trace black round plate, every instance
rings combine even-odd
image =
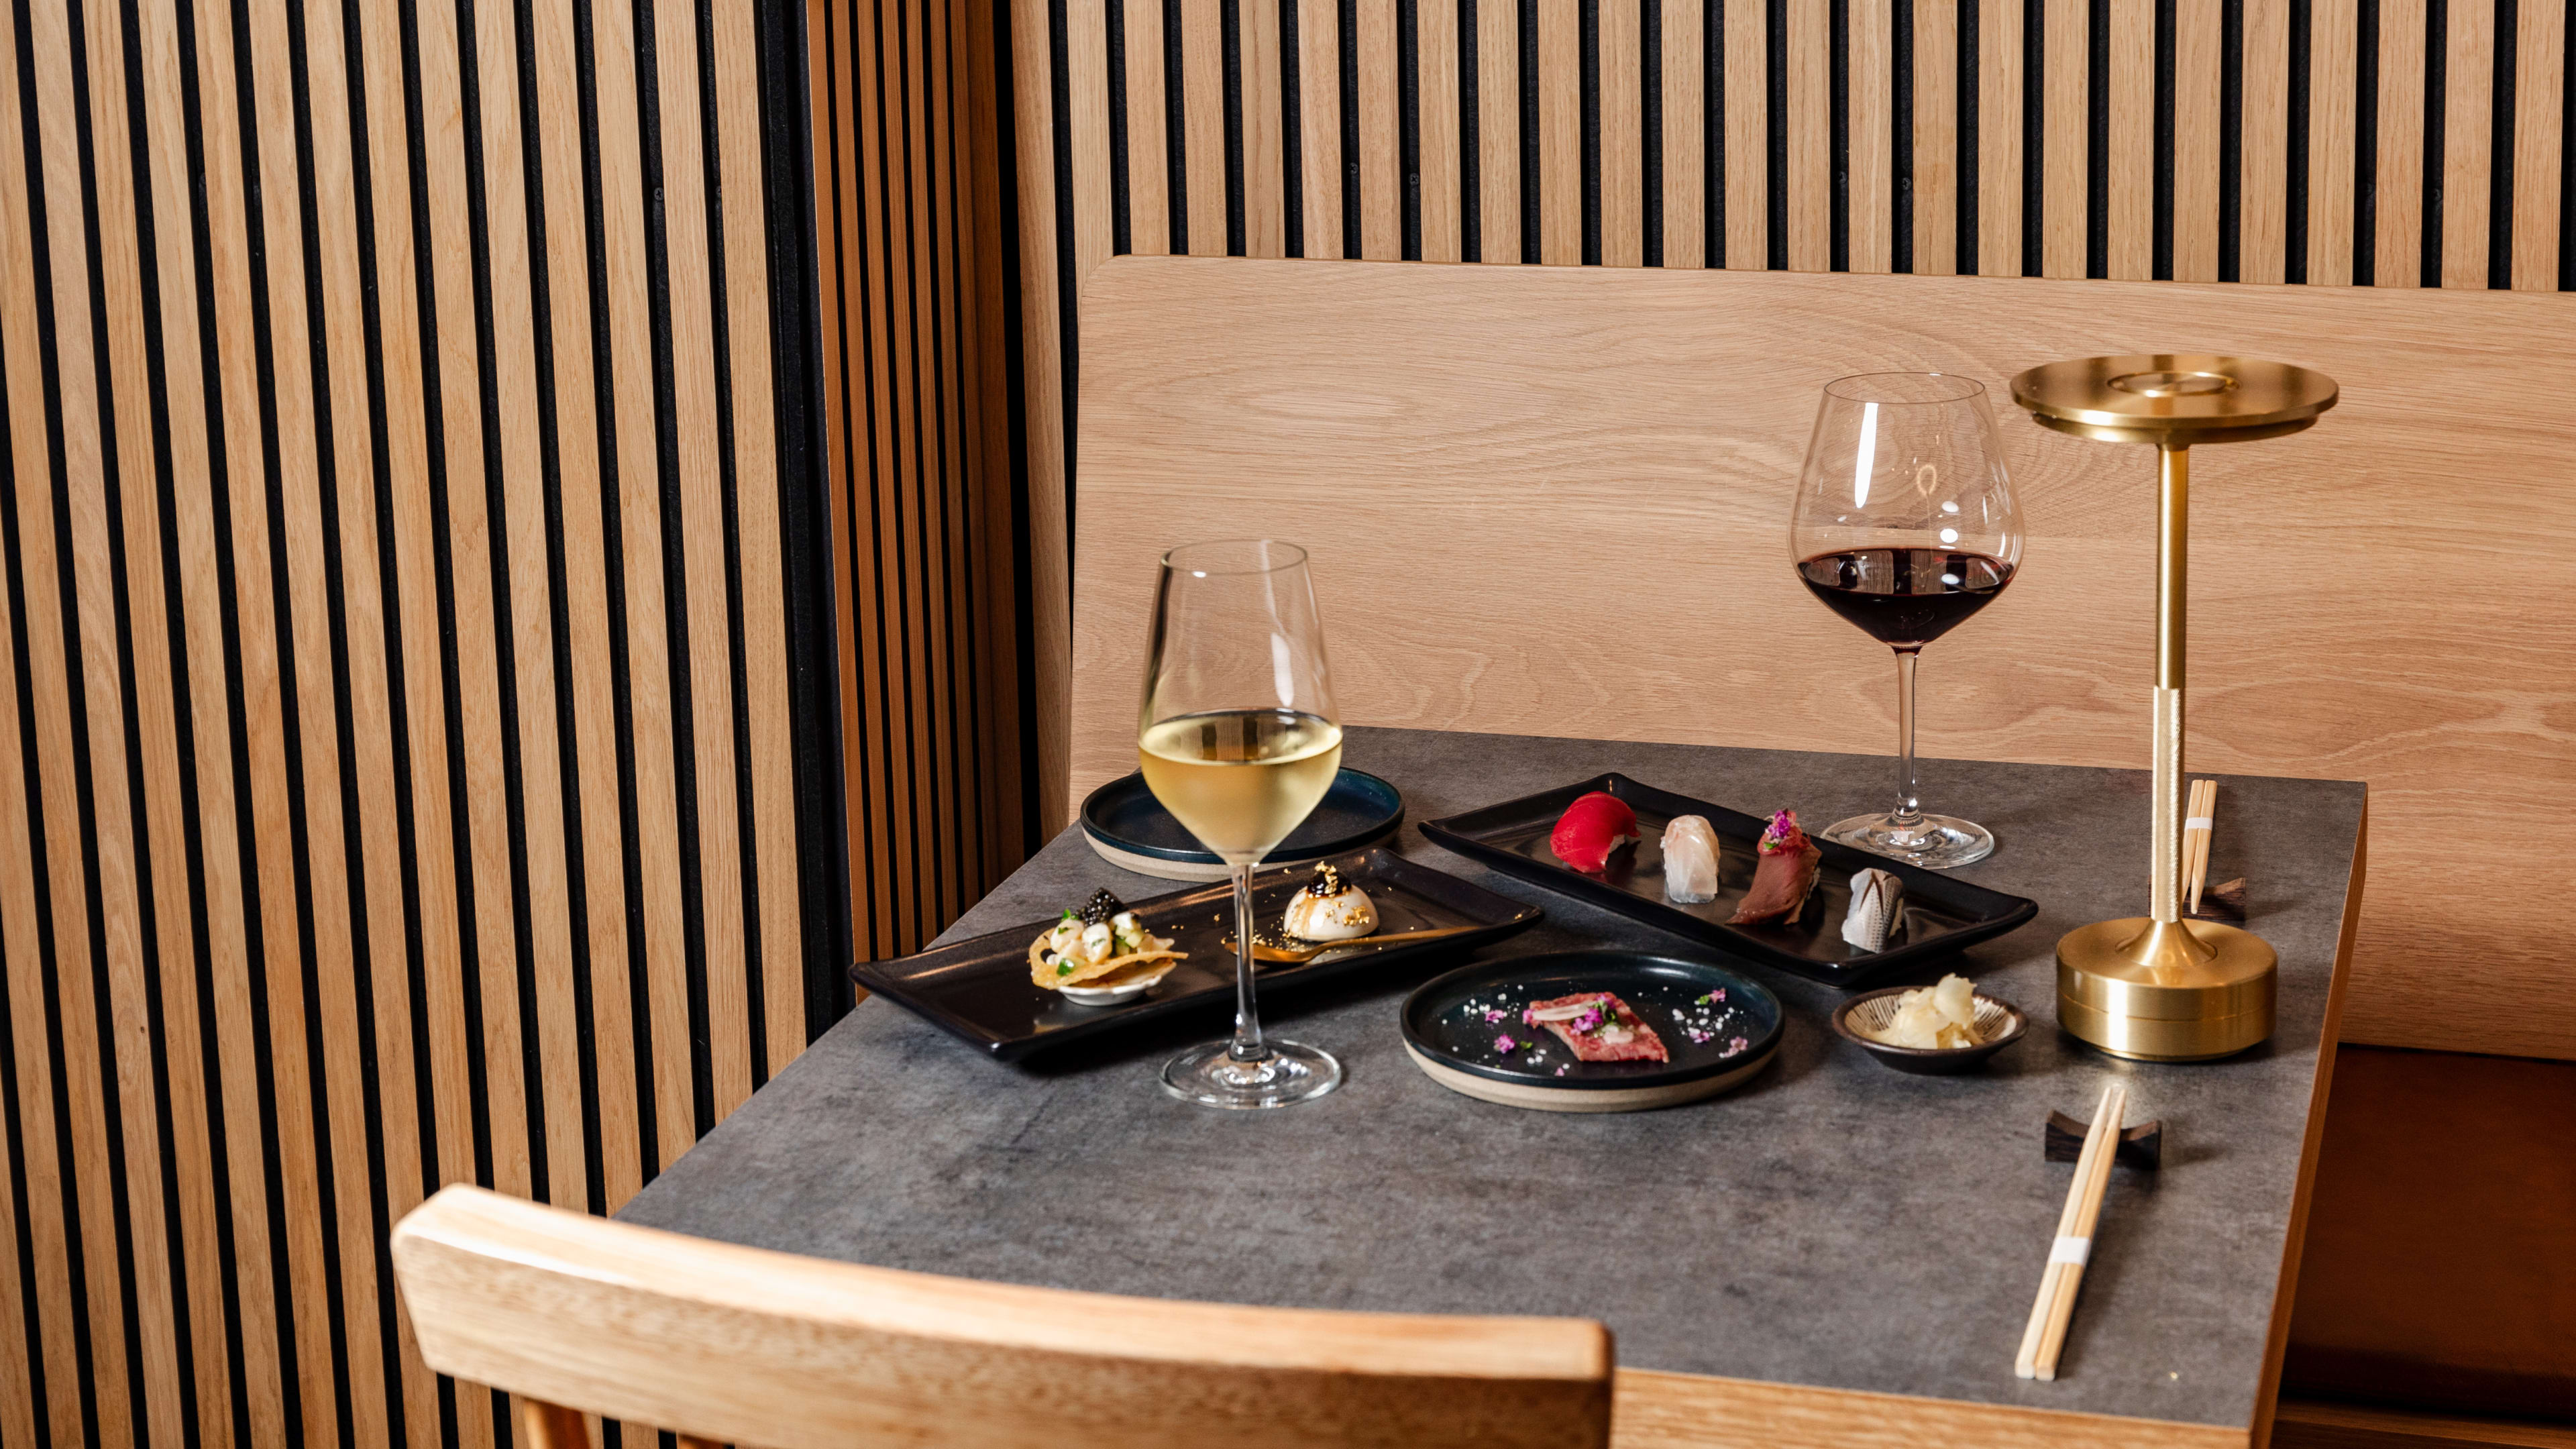
[[[1401,793],[1382,778],[1344,766],[1318,807],[1263,861],[1266,866],[1290,864],[1351,852],[1386,836],[1402,823],[1404,808]],[[1155,799],[1139,772],[1100,785],[1084,800],[1080,814],[1082,828],[1093,840],[1146,860],[1224,870],[1222,861],[1206,849]]]
[[[1469,1076],[1522,1087],[1589,1093],[1675,1088],[1740,1071],[1767,1058],[1782,1036],[1784,1017],[1779,1001],[1766,987],[1713,963],[1624,950],[1598,949],[1479,962],[1437,977],[1414,991],[1401,1010],[1402,1032],[1417,1057]],[[1664,1042],[1667,1062],[1580,1062],[1551,1034],[1523,1026],[1519,1015],[1527,1004],[1583,991],[1606,991],[1619,995]],[[1509,1051],[1497,1049],[1497,1037],[1513,1041]],[[1701,999],[1719,991],[1724,997],[1704,1004]]]

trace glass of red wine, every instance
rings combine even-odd
[[[1892,648],[1898,664],[1899,792],[1893,811],[1847,818],[1820,832],[1830,840],[1927,867],[1951,868],[1982,860],[1995,849],[1992,833],[1971,821],[1923,812],[1918,797],[1914,747],[1916,662],[1921,649],[1997,598],[2015,575],[2023,528],[2001,453],[1999,432],[1986,390],[1974,380],[1943,374],[1884,373],[1841,378],[1825,387],[1802,473],[1791,528],[1791,557],[1803,584],[1835,613]]]

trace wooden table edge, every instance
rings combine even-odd
[[[2251,1430],[2242,1428],[1651,1370],[1620,1368],[1615,1375],[1611,1449],[1751,1449],[1755,1446],[1799,1446],[1803,1449],[1911,1449],[1924,1444],[1974,1444],[1995,1449],[2248,1449]],[[2009,1343],[1999,1360],[2001,1374],[2011,1374]]]
[[[2267,1449],[2277,1402],[2280,1377],[2289,1334],[2307,1219],[2310,1209],[2340,1031],[2340,1021],[2361,912],[2367,868],[2369,803],[2366,786],[2361,815],[2357,823],[2343,912],[2326,1005],[2279,1280],[2276,1288],[2252,1424],[2251,1449]]]

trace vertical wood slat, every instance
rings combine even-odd
[[[1279,0],[1242,0],[1241,17],[1243,167],[1246,215],[1246,255],[1257,257],[1285,257],[1285,214],[1281,13]],[[1455,118],[1454,94],[1449,114]]]
[[[2496,33],[2494,7],[2456,2],[2446,7],[2443,155],[2438,159],[2442,202],[2440,284],[2444,287],[2484,287],[2488,284],[2494,64]]]
[[[1979,227],[1977,269],[1980,275],[2003,276],[2022,274],[2023,75],[2021,7],[2010,4],[1980,5],[1978,72],[1978,207]]]
[[[1403,184],[1399,119],[1399,57],[1396,0],[1344,0],[1356,10],[1356,77],[1361,257],[1372,260],[1397,260],[1402,254]]]
[[[1819,0],[1787,5],[1786,72],[1786,258],[1789,271],[1824,271],[1830,267],[1831,185],[1831,131],[1830,40],[1828,7]]]
[[[1724,177],[1724,233],[1726,266],[1733,269],[1764,269],[1769,266],[1768,99],[1769,66],[1762,6],[1738,0],[1725,6],[1723,23],[1725,172]]]
[[[1169,255],[1171,248],[1170,196],[1162,0],[1106,0],[1121,6],[1125,84],[1124,108],[1128,142],[1130,249],[1136,255]]]
[[[2155,147],[2156,8],[2152,0],[2130,0],[2110,6],[2107,117],[2106,273],[2113,280],[2146,280],[2152,275]]]
[[[1707,263],[1706,180],[1707,98],[1706,94],[1707,14],[1704,0],[1659,0],[1661,21],[1662,175],[1662,265],[1697,269]]]
[[[0,930],[20,1171],[0,1183],[0,1230],[26,1237],[36,1278],[4,1275],[38,1331],[0,1354],[0,1435],[11,1442],[492,1443],[490,1397],[459,1385],[451,1427],[379,1273],[383,1228],[442,1180],[477,1180],[594,1207],[624,1200],[644,1175],[629,991],[640,978],[675,1005],[648,1070],[664,1078],[658,1161],[695,1138],[688,991],[708,1002],[704,1057],[720,1112],[804,1042],[804,936],[773,402],[759,13],[743,4],[656,10],[652,69],[640,68],[629,9],[603,4],[596,34],[575,35],[570,7],[113,7],[42,0],[0,18],[0,364],[7,399],[4,657],[0,670],[0,838]],[[652,940],[628,955],[624,850],[678,825],[649,798],[684,771],[694,780],[698,856],[638,911]],[[653,322],[673,332],[668,400],[654,396]],[[647,200],[639,104],[652,108],[659,195]],[[966,397],[950,386],[940,427],[961,458]],[[688,582],[675,640],[651,581]],[[676,646],[689,652],[687,715],[667,691]],[[678,525],[645,550],[633,530],[667,505]],[[754,898],[727,877],[744,860],[770,862]],[[647,802],[630,809],[619,756],[627,742]],[[932,325],[961,331],[954,294]]]
[[[2172,278],[2179,281],[2214,281],[2218,279],[2219,240],[2222,17],[2218,6],[2182,4],[2176,7],[2172,251]]]
[[[2565,0],[2518,0],[2513,174],[2512,287],[2524,290],[2555,290],[2560,278],[2562,157],[2567,138],[2562,132],[2567,21]]]
[[[2289,78],[2289,0],[2247,0],[2244,6],[2243,93],[2240,159],[2239,281],[2277,284],[2285,279]]]
[[[2089,81],[2088,8],[2084,0],[2046,0],[2042,21],[2044,73],[2025,82],[2040,91],[2043,121],[2039,166],[2043,171],[2041,201],[2041,272],[2047,276],[2080,278],[2086,274],[2088,211],[2087,201]]]
[[[1919,274],[1955,274],[1957,269],[1958,175],[1958,0],[1914,0],[1913,225],[1911,239],[1914,271]]]
[[[1303,257],[1336,260],[1344,255],[1343,177],[1337,4],[1332,0],[1302,0],[1298,3],[1299,97],[1303,235]],[[1049,796],[1041,785],[1042,800],[1060,801],[1061,787]],[[1042,651],[1049,646],[1046,638],[1034,642]],[[1060,590],[1051,596],[1070,598]]]
[[[2370,244],[2375,264],[2374,284],[2385,287],[2420,286],[2425,145],[2427,6],[2424,0],[2383,0],[2379,13],[2376,154],[2376,225]]]
[[[1579,7],[1576,0],[1521,0],[1536,7],[1539,149],[1540,262],[1547,265],[1577,265],[1583,261],[1582,206],[1583,169],[1581,150]]]
[[[1415,6],[1417,45],[1416,87],[1419,164],[1419,212],[1420,260],[1457,263],[1463,257],[1459,42],[1458,15],[1453,2],[1418,0]]]
[[[1481,261],[1513,265],[1523,261],[1522,196],[1529,179],[1522,175],[1519,8],[1536,0],[1477,0],[1479,206]],[[1319,144],[1315,128],[1310,122],[1303,131],[1307,147]],[[1315,205],[1310,183],[1307,206]]]
[[[1890,0],[1848,0],[1848,166],[1847,179],[1848,269],[1855,272],[1886,272],[1892,268],[1893,189],[1892,84],[1893,15]]]
[[[1189,252],[1194,255],[1221,256],[1228,254],[1227,166],[1224,115],[1224,64],[1220,6],[1211,0],[1187,0],[1177,8],[1181,18],[1182,88],[1186,136],[1185,153]]]
[[[2312,284],[2349,284],[2354,281],[2358,94],[2358,30],[2356,10],[2352,5],[2336,4],[2311,7],[2308,197],[2308,281]]]
[[[1642,266],[1644,233],[1641,11],[1637,0],[1610,0],[1597,8],[1597,87],[1599,99],[1598,167],[1600,199],[1600,259],[1605,266]]]

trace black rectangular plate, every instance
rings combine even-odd
[[[1182,1010],[1230,1002],[1234,988],[1235,953],[1223,943],[1232,936],[1232,884],[1223,881],[1128,904],[1153,934],[1170,937],[1189,957],[1143,998],[1114,1007],[1084,1007],[1031,983],[1026,951],[1054,917],[891,961],[854,965],[851,973],[860,986],[898,1002],[935,1025],[1007,1062],[1034,1051],[1138,1026]],[[1522,929],[1540,918],[1541,911],[1464,880],[1377,848],[1333,860],[1346,879],[1368,891],[1385,933],[1465,927],[1478,929],[1417,945],[1393,944],[1332,953],[1302,964],[1266,964],[1257,976],[1263,992],[1430,953],[1464,951]],[[1257,928],[1275,933],[1290,896],[1314,875],[1312,862],[1258,872],[1253,885]]]
[[[1420,825],[1434,842],[1514,876],[1706,943],[1729,954],[1845,989],[1857,989],[1905,968],[2011,931],[2036,916],[2037,902],[1820,839],[1821,865],[1815,888],[1797,919],[1780,925],[1739,927],[1726,924],[1749,885],[1766,820],[1695,799],[1665,792],[1613,773]],[[1601,874],[1579,872],[1561,862],[1548,845],[1556,821],[1577,797],[1593,791],[1608,792],[1636,811],[1641,840],[1615,855]],[[1707,817],[1720,840],[1719,895],[1708,903],[1678,904],[1664,897],[1660,837],[1670,820],[1690,813]],[[1843,941],[1839,930],[1848,908],[1850,875],[1864,866],[1889,870],[1902,879],[1905,931],[1889,949],[1867,954]]]

